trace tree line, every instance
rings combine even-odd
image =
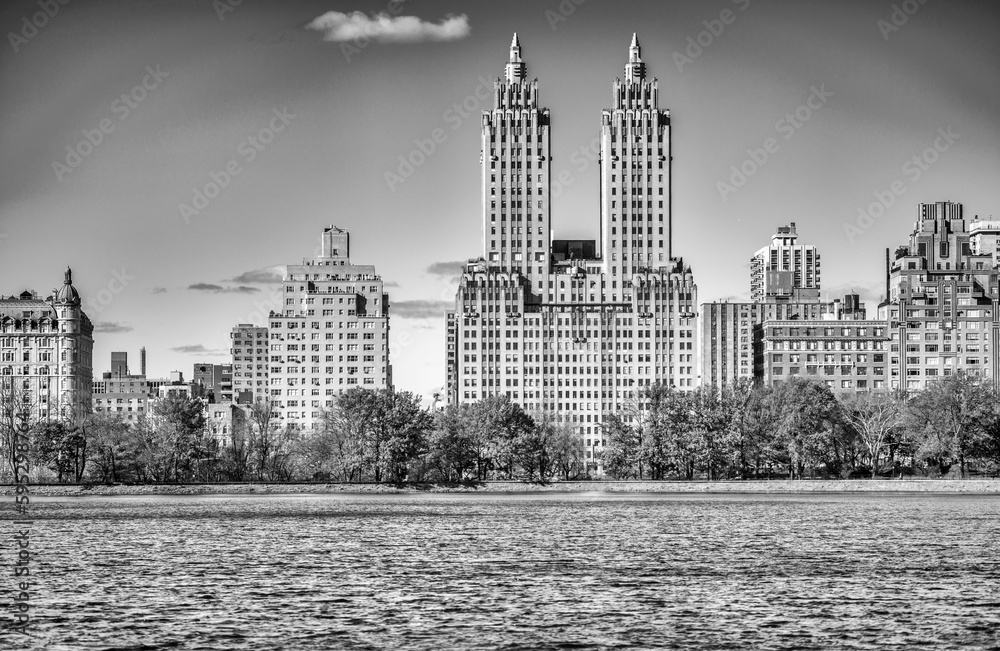
[[[1000,409],[995,386],[977,377],[957,373],[914,393],[860,393],[837,397],[826,385],[796,377],[769,388],[744,380],[719,389],[708,386],[685,392],[661,383],[644,388],[638,400],[606,419],[595,434],[583,435],[557,416],[527,412],[504,395],[429,411],[412,392],[356,388],[343,393],[323,415],[319,429],[304,430],[281,424],[274,404],[265,400],[238,411],[221,438],[207,428],[206,405],[198,398],[171,397],[154,403],[148,415],[131,424],[113,413],[96,413],[78,421],[26,422],[27,396],[0,395],[0,437],[6,460],[14,433],[22,430],[29,440],[37,477],[56,482],[147,483],[238,481],[452,482],[498,480],[544,481],[595,478],[599,459],[604,475],[617,479],[736,479],[875,476],[907,472],[929,475],[996,473],[1000,465]],[[9,480],[11,462],[2,469]]]
[[[648,386],[634,407],[613,415],[605,425],[606,447],[602,460],[609,475],[619,478],[679,479],[750,479],[780,476],[793,478],[875,476],[908,473],[967,476],[970,467],[994,475],[1000,467],[1000,406],[995,385],[978,377],[960,373],[942,378],[921,391],[886,393],[866,392],[837,396],[825,384],[797,377],[768,388],[743,379],[721,389],[706,385],[688,393],[662,385]]]

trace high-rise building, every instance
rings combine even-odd
[[[249,404],[266,399],[269,395],[268,378],[269,348],[268,329],[250,324],[239,324],[231,331],[232,347],[232,386],[233,400],[242,404]]]
[[[963,216],[962,204],[946,202],[918,205],[916,222],[907,244],[897,248],[894,259],[889,262],[887,298],[879,307],[879,318],[890,322],[890,370],[891,388],[922,389],[935,379],[962,371],[1000,382],[1000,285],[1000,271],[993,252],[978,249],[983,246],[982,239],[976,244],[973,238],[986,234],[981,226],[974,236]]]
[[[727,302],[702,304],[700,314],[701,343],[700,368],[700,383],[721,387],[740,379],[757,377],[754,362],[754,332],[764,321],[840,319],[845,308],[838,299],[832,302],[820,302],[820,257],[815,246],[798,245],[796,225],[793,221],[787,226],[780,226],[772,237],[771,244],[758,250],[750,260],[751,302]],[[855,318],[853,310],[859,307],[856,295],[848,295],[846,300],[853,301],[850,318]]]
[[[972,252],[977,255],[988,255],[992,257],[994,266],[1000,267],[1000,221],[982,221],[977,219],[969,223],[969,229],[972,248]]]
[[[127,352],[123,351],[113,351],[111,354],[111,368],[110,373],[112,378],[120,378],[129,376],[130,373],[128,365]]]
[[[289,265],[283,284],[283,312],[271,312],[269,319],[270,360],[268,369],[270,398],[275,406],[279,424],[314,430],[321,425],[323,408],[332,406],[337,395],[355,386],[375,389],[393,387],[389,354],[389,299],[381,277],[377,275],[373,265],[356,265],[351,262],[349,232],[331,225],[323,231],[319,255],[298,265]]]
[[[67,267],[62,288],[44,299],[33,291],[26,291],[17,296],[0,297],[0,394],[8,409],[20,410],[25,407],[28,420],[79,420],[91,411],[93,337],[93,325],[82,309],[80,295],[72,283],[72,271]]]
[[[233,401],[233,364],[194,363],[193,368],[192,383],[195,388],[196,397],[200,397],[212,404],[219,404]]]
[[[820,257],[815,246],[797,244],[796,224],[792,222],[787,226],[778,227],[769,246],[762,248],[755,253],[750,262],[751,301],[758,302],[783,300],[794,302],[819,301],[820,281]]]
[[[483,113],[481,151],[483,196],[482,203],[484,256],[490,267],[515,270],[527,279],[547,274],[550,249],[551,224],[549,208],[550,192],[550,161],[549,110],[539,106],[538,81],[526,79],[526,64],[522,61],[520,44],[515,33],[512,42],[505,77],[494,82],[494,109]]]
[[[448,355],[447,392],[450,402],[474,402],[492,395],[506,395],[529,411],[551,416],[573,425],[581,437],[591,436],[593,453],[602,447],[601,424],[606,416],[636,404],[644,387],[663,381],[685,390],[694,388],[697,375],[696,287],[690,268],[672,256],[670,197],[670,115],[660,107],[657,80],[647,78],[638,40],[633,36],[624,78],[613,81],[612,107],[601,114],[601,146],[599,240],[550,240],[551,214],[550,198],[549,111],[539,106],[538,80],[528,81],[519,43],[515,34],[504,78],[494,81],[494,108],[484,112],[482,127],[483,256],[468,263],[457,293],[455,310],[446,315],[448,346],[454,345],[454,355]]]

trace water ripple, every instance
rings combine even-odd
[[[505,499],[489,496],[265,496],[51,498],[33,502],[33,645],[44,649],[733,649],[1000,649],[1000,499],[988,496],[656,496],[551,495]],[[0,631],[1,648],[26,648],[23,639]]]

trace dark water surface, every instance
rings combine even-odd
[[[504,495],[350,495],[49,498],[32,502],[32,636],[30,642],[10,632],[7,598],[0,648],[97,649],[571,649],[638,648],[707,649],[1000,649],[1000,497],[978,495],[644,495],[547,493]],[[11,595],[15,579],[5,570],[0,589]],[[7,542],[2,563],[12,565],[17,551]]]

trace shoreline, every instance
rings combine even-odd
[[[791,480],[720,481],[649,481],[643,480],[621,481],[560,481],[543,484],[508,481],[471,482],[463,484],[438,484],[428,483],[401,485],[368,483],[280,483],[93,485],[28,485],[29,495],[35,497],[78,497],[82,496],[276,494],[415,494],[428,493],[487,494],[538,493],[748,493],[771,494],[846,493],[967,493],[1000,495],[1000,479],[959,479]],[[14,493],[14,485],[2,485],[0,494],[11,497]]]

